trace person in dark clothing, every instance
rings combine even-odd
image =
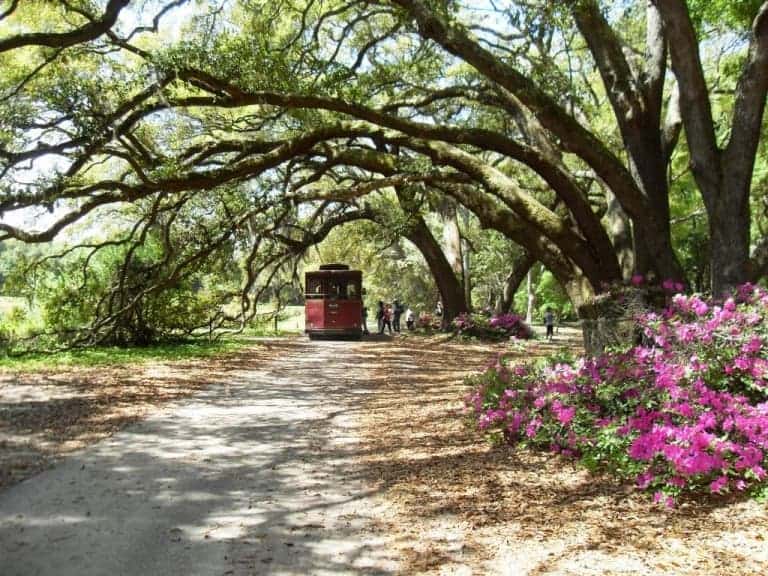
[[[554,315],[550,307],[546,309],[544,316],[544,322],[546,329],[546,340],[552,340],[554,335]]]
[[[377,322],[377,332],[382,335],[384,327],[383,322],[385,310],[383,301],[378,301],[376,315],[375,317]]]
[[[367,307],[363,306],[362,309],[361,313],[362,317],[362,333],[365,335],[369,334],[369,331],[367,327],[368,309]]]
[[[400,333],[400,319],[404,309],[401,305],[398,300],[394,300],[393,305],[393,312],[392,310],[393,318],[392,327],[395,332]]]
[[[381,326],[379,334],[384,334],[385,327],[387,328],[390,335],[392,334],[392,321],[391,323],[392,315],[392,309],[390,305],[388,305],[383,309],[383,314]]]

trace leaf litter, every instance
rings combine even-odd
[[[25,372],[0,369],[0,490],[21,481],[51,466],[58,458],[109,436],[165,404],[188,396],[208,385],[226,385],[230,371],[264,362],[279,353],[271,345],[263,344],[209,358],[94,367],[66,367]]]
[[[375,364],[375,369],[356,372],[352,367],[348,378],[367,389],[359,415],[359,456],[370,484],[379,488],[390,509],[379,519],[377,530],[388,533],[387,541],[399,554],[402,574],[506,574],[510,575],[671,574],[765,575],[768,571],[768,515],[765,506],[753,501],[721,499],[683,502],[675,511],[654,506],[646,495],[606,477],[594,476],[557,456],[488,445],[462,418],[462,400],[467,391],[462,378],[481,369],[502,350],[518,355],[522,361],[556,351],[561,343],[530,342],[522,346],[472,344],[438,338],[397,338],[387,345],[368,343],[352,346]],[[55,459],[108,436],[168,402],[183,398],[208,385],[226,385],[229,374],[295,351],[290,341],[275,346],[263,345],[205,360],[93,368],[72,368],[28,374],[0,373],[0,490],[49,466]]]
[[[398,513],[390,528],[401,533],[397,538],[404,574],[434,574],[581,575],[598,574],[763,575],[768,573],[768,514],[765,505],[752,501],[723,498],[684,501],[673,511],[652,504],[647,494],[636,492],[633,486],[619,484],[612,478],[593,475],[559,456],[490,445],[461,417],[466,388],[462,378],[470,372],[482,370],[495,355],[510,347],[404,338],[383,349],[378,373],[363,416],[364,457],[371,482],[377,482]],[[560,344],[532,341],[514,351],[521,361],[552,353]],[[567,343],[576,348],[577,337],[573,333]]]

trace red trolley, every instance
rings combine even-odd
[[[321,337],[360,337],[362,333],[362,272],[358,270],[350,270],[347,264],[325,264],[317,271],[305,272],[305,331],[310,338]]]

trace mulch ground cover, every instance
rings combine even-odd
[[[403,573],[484,574],[593,574],[768,575],[768,514],[765,506],[754,501],[718,498],[682,501],[674,511],[652,504],[650,495],[606,477],[593,476],[559,456],[489,445],[463,417],[464,374],[482,369],[505,346],[436,342],[406,338],[383,350],[382,367],[365,413],[364,435],[371,482],[377,482],[399,512],[388,528],[403,533],[396,540],[404,558]],[[530,342],[513,352],[523,361],[550,353],[563,343]]]

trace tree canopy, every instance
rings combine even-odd
[[[47,254],[80,273],[83,316],[62,325],[83,342],[103,341],[130,327],[136,335],[152,300],[185,284],[203,286],[205,274],[227,278],[186,330],[247,320],[261,294],[276,282],[290,282],[300,258],[338,227],[361,219],[411,242],[421,254],[451,315],[469,307],[469,272],[463,279],[450,250],[441,245],[437,223],[450,204],[467,214],[462,241],[470,244],[474,227],[493,231],[510,243],[504,279],[539,261],[565,291],[576,308],[609,285],[639,274],[678,281],[719,294],[768,272],[768,243],[765,238],[766,156],[764,107],[768,88],[768,2],[708,2],[673,0],[616,3],[593,0],[464,3],[447,0],[238,0],[3,1],[0,12],[0,241],[38,244],[67,239]],[[30,227],[8,217],[35,208],[48,209],[49,215]],[[221,304],[235,297],[240,305],[223,313]]]

